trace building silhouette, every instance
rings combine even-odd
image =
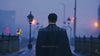
[[[14,33],[15,29],[14,25],[15,27],[15,18],[16,12],[14,11],[2,10],[0,10],[0,33],[5,32],[5,29],[8,28],[9,28],[10,33]]]

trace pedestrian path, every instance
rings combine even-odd
[[[20,50],[15,54],[12,56],[35,56],[35,46],[34,44],[32,49],[29,49],[26,47]]]
[[[35,56],[35,51],[34,48],[33,49],[29,49],[26,46],[25,48],[21,49],[18,51],[10,53],[0,54],[0,56]],[[33,46],[34,47],[34,46]]]
[[[35,45],[34,43],[32,49],[28,49],[27,46],[23,48],[18,51],[10,53],[2,54],[0,54],[0,56],[10,56],[8,55],[13,56],[35,56]],[[78,53],[75,53],[74,50],[74,46],[71,46],[71,50],[74,55],[72,56],[85,56],[87,55],[82,55]]]
[[[72,53],[76,56],[89,56],[87,55],[86,55],[74,52],[74,48],[75,50],[74,46],[70,46]]]

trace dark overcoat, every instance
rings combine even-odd
[[[54,24],[51,24],[49,25],[45,28],[39,30],[37,39],[36,44],[36,56],[72,56],[71,50],[70,49],[68,37],[65,29],[62,29]]]

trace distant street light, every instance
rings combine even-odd
[[[68,28],[70,28],[70,38],[71,36],[72,29],[70,25],[71,21],[70,17],[69,16],[67,20],[68,24]]]
[[[5,33],[10,34],[10,33],[8,26],[5,30]]]
[[[37,30],[39,27],[39,22],[37,22],[37,25],[36,23],[37,26]]]
[[[76,18],[72,17],[71,22],[72,23],[74,24],[74,19]]]
[[[94,25],[96,28],[99,26],[98,22],[95,22]]]
[[[36,20],[34,18],[31,23],[33,25],[37,24],[36,23]]]
[[[19,36],[21,35],[21,29],[19,27],[18,30],[16,34]]]
[[[68,26],[70,24],[71,20],[68,16],[67,23],[68,21]]]
[[[66,20],[65,22],[66,16],[65,17],[66,13],[66,5],[63,3],[60,4],[63,6],[63,20],[64,18],[63,24],[67,25],[66,24]]]
[[[26,17],[30,20],[29,21],[30,26],[29,24],[30,29],[28,30],[30,30],[29,37],[29,41],[28,48],[31,49],[32,49],[31,38],[31,25],[34,17],[31,13],[30,11],[30,14]]]

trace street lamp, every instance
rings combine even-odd
[[[71,21],[71,20],[69,16],[67,20],[68,24],[69,25]]]
[[[39,22],[36,23],[37,27],[38,29],[39,27]]]
[[[71,33],[72,29],[70,25],[71,21],[70,17],[69,16],[67,20],[68,24],[68,28],[70,28],[70,36],[71,38]]]
[[[72,33],[71,35],[72,29],[70,25],[71,21],[70,17],[68,17],[67,21],[68,25],[67,26],[70,30],[70,40],[72,36],[71,37]],[[70,45],[72,43],[71,39],[70,41]]]
[[[66,15],[65,17],[66,13],[66,5],[63,3],[60,4],[63,6],[63,20],[64,18],[63,24],[66,25],[66,20],[65,22]]]
[[[31,49],[32,49],[31,38],[31,27],[32,21],[34,17],[31,13],[31,10],[30,13],[27,17],[29,20],[29,25],[30,29],[28,30],[30,30],[29,37],[29,41],[28,48]]]
[[[66,23],[64,20],[63,22],[64,26]]]

